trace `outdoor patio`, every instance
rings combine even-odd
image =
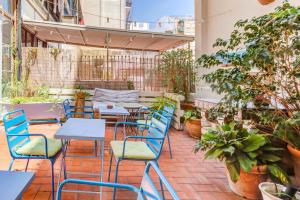
[[[171,129],[170,134],[173,153],[173,159],[170,158],[166,143],[165,145],[159,163],[161,169],[181,199],[192,200],[235,200],[242,199],[230,191],[225,174],[223,164],[214,160],[203,160],[203,153],[194,154],[192,151],[196,141],[190,137],[183,131],[178,131]],[[29,166],[29,171],[36,171],[36,176],[33,182],[24,194],[23,197],[24,200],[46,200],[51,199],[51,173],[49,161],[31,160]],[[120,164],[119,179],[119,183],[133,184],[139,186],[145,165],[141,162],[137,162],[125,161]],[[99,172],[100,161],[93,159],[67,158],[67,166],[70,171]],[[82,154],[91,154],[93,150],[93,142],[77,141],[71,141],[70,152]],[[10,161],[10,157],[7,146],[5,134],[1,134],[0,151],[3,153],[0,159],[1,165],[1,170],[7,170]],[[59,125],[48,124],[50,125],[30,125],[30,133],[44,133],[48,136],[53,135],[59,127]],[[65,193],[62,199],[99,199],[99,195]],[[118,191],[117,195],[117,199],[134,199],[134,194],[122,191]],[[106,182],[108,173],[109,161],[109,154],[107,150],[105,151],[104,174],[104,179]],[[16,161],[13,168],[15,170],[24,170],[26,163],[25,161]],[[107,127],[106,132],[107,139],[105,140],[107,146],[113,134],[113,127]],[[112,194],[112,190],[108,190],[103,195],[103,199],[111,199]],[[60,159],[55,165],[55,174],[58,175],[60,166]],[[70,185],[70,189],[76,189],[74,185]],[[3,132],[3,126],[0,131]]]

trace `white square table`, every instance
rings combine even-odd
[[[31,183],[35,175],[31,172],[26,172],[6,171],[0,171],[0,199],[7,200],[8,200],[22,199],[22,194],[27,188]]]
[[[65,178],[67,173],[65,167],[66,169],[65,162],[65,157],[78,157],[83,158],[88,156],[67,156],[67,149],[68,141],[73,140],[71,139],[78,140],[86,140],[95,141],[99,143],[99,157],[101,161],[100,174],[84,173],[86,175],[95,175],[100,176],[100,181],[104,180],[103,179],[104,162],[104,158],[105,124],[105,120],[101,119],[91,119],[73,118],[68,119],[56,133],[54,137],[61,140],[65,141],[63,151],[63,158],[60,173],[61,174],[62,167],[64,166]],[[68,192],[77,192],[92,193],[96,193],[94,192],[84,191],[62,190]],[[102,195],[102,189],[100,186],[100,200]],[[84,174],[82,173],[75,173],[73,172],[69,174]],[[95,150],[97,158],[97,145]]]

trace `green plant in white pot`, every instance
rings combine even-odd
[[[282,159],[280,157],[282,149],[280,148],[273,147],[268,137],[258,133],[254,130],[248,130],[242,127],[242,125],[236,122],[232,122],[229,124],[219,125],[214,128],[208,130],[197,143],[195,150],[196,152],[200,150],[205,151],[205,159],[217,159],[224,162],[227,172],[229,185],[232,190],[239,195],[251,199],[259,199],[261,196],[258,186],[261,182],[265,182],[269,176],[275,181],[286,184],[289,183],[289,179],[285,172],[276,164]]]

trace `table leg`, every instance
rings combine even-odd
[[[99,148],[100,151],[99,154],[101,162],[100,173],[100,182],[104,181],[103,180],[104,170],[104,150],[105,140],[103,140],[101,141],[100,139],[99,144],[100,145]],[[102,199],[102,185],[100,188],[100,200]]]

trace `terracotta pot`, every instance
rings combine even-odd
[[[240,177],[236,183],[235,183],[231,180],[228,170],[227,172],[227,176],[229,184],[230,189],[235,193],[238,195],[248,199],[262,199],[261,193],[259,187],[257,186],[261,183],[266,181],[268,177],[267,170],[267,166],[265,165],[263,166],[253,167],[252,171],[248,172],[246,172],[241,169],[240,173]]]
[[[193,103],[189,103],[183,102],[179,104],[181,105],[180,106],[182,110],[191,110],[195,108],[195,105]]]
[[[190,136],[197,139],[201,138],[201,119],[190,119],[186,121],[185,125],[185,129]]]
[[[293,162],[294,170],[296,181],[298,186],[300,186],[300,151],[290,145],[288,145],[287,148],[290,153],[291,153]]]
[[[269,4],[275,1],[276,0],[257,0],[261,3],[259,4],[265,5]]]
[[[76,98],[75,101],[75,112],[79,113],[83,113],[84,111],[85,102],[85,98]],[[82,114],[75,114],[74,117],[77,118],[82,118],[85,116]]]

